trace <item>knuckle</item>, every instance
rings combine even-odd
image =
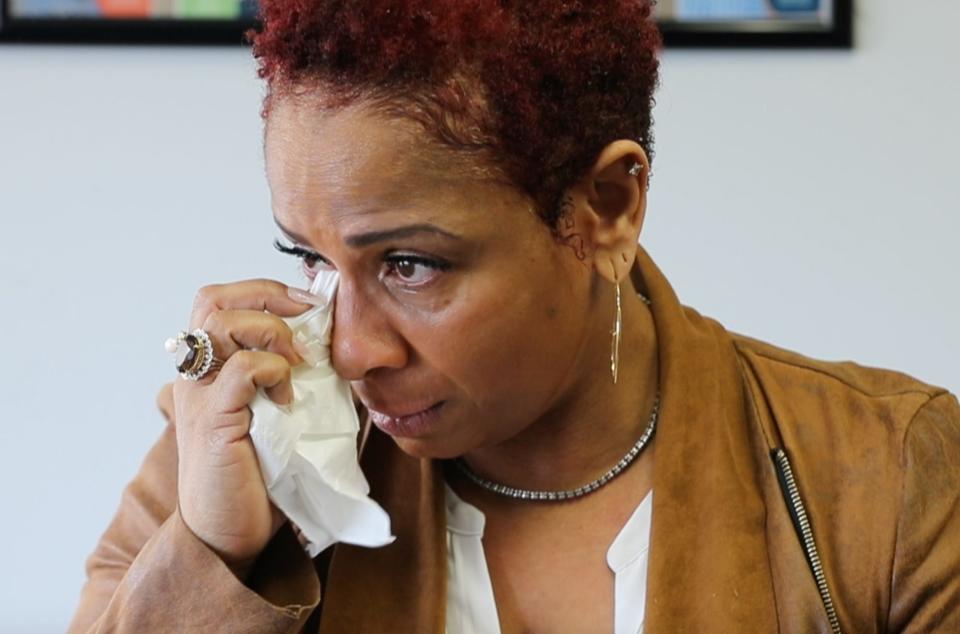
[[[218,424],[214,424],[205,430],[205,441],[208,449],[214,452],[216,452],[236,442],[238,438],[238,427],[249,427],[249,424],[252,419],[252,413],[248,406],[241,410],[230,415],[230,425]],[[240,420],[244,421],[243,425],[238,424]]]
[[[254,369],[257,365],[257,355],[254,351],[246,350],[240,350],[231,355],[227,362],[228,363],[232,363],[233,366],[239,370],[248,372]]]
[[[279,282],[279,281],[267,278],[256,278],[258,279],[251,280],[265,290],[268,291],[280,292],[281,290],[286,293],[286,286]]]
[[[292,347],[294,338],[294,334],[288,323],[278,316],[273,315],[272,318],[275,325],[273,338],[282,346],[288,349]]]
[[[209,332],[218,332],[225,329],[224,317],[222,311],[215,311],[209,312],[204,320],[202,328]]]
[[[276,328],[277,333],[285,340],[292,340],[293,332],[288,323],[283,319],[276,315],[272,315]]]
[[[209,306],[215,303],[215,298],[218,294],[222,285],[218,284],[211,284],[201,287],[196,293],[194,299],[194,306],[198,308]]]
[[[264,371],[262,377],[265,381],[273,383],[284,380],[290,369],[290,365],[283,356],[273,353],[263,353],[263,365]]]
[[[280,349],[287,349],[291,346],[293,338],[293,334],[290,328],[280,318],[276,318],[272,327],[271,327],[269,336],[272,342],[274,342],[276,347]]]
[[[263,321],[258,324],[260,330],[257,337],[261,347],[274,350],[288,346],[292,339],[292,332],[284,320],[274,314],[268,313],[262,313],[260,317]]]

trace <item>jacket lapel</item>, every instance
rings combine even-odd
[[[670,285],[642,248],[632,273],[634,284],[651,298],[660,358],[661,412],[656,435],[656,464],[654,468],[654,495],[645,630],[652,632],[762,632],[778,630],[765,533],[765,510],[752,448],[743,385],[733,341],[719,324],[680,304]]]
[[[440,633],[444,631],[446,599],[446,528],[442,471],[435,462],[413,458],[402,453],[390,438],[374,428],[370,430],[362,453],[361,464],[370,484],[372,496],[390,515],[396,542],[383,548],[370,549],[341,544],[335,547],[322,600],[321,632],[384,634],[394,632]]]

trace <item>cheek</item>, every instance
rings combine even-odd
[[[576,301],[571,297],[557,297],[563,291],[528,283],[508,290],[490,288],[485,293],[475,287],[468,300],[451,302],[444,311],[435,315],[430,328],[421,330],[418,340],[408,339],[424,362],[434,371],[444,375],[473,408],[491,415],[506,407],[515,415],[526,409],[525,404],[542,403],[568,376],[576,354],[582,329],[576,314],[564,303]]]

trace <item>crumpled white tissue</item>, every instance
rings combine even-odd
[[[249,433],[257,454],[268,493],[274,504],[297,525],[308,542],[307,549],[312,557],[337,542],[379,548],[393,541],[389,516],[369,495],[369,485],[358,464],[357,449],[359,422],[348,382],[337,375],[330,364],[330,340],[333,323],[333,306],[339,275],[332,271],[318,273],[310,290],[326,302],[287,321],[306,361],[292,369],[293,402],[287,407],[277,405],[260,390],[250,405],[253,414]]]

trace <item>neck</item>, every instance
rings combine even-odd
[[[589,356],[581,366],[585,370],[552,408],[517,435],[505,442],[469,453],[465,458],[472,470],[487,479],[522,489],[541,490],[561,490],[574,489],[601,476],[622,459],[640,437],[647,426],[658,388],[658,360],[656,334],[650,309],[630,290],[623,293],[623,320],[618,382],[613,384],[609,361],[610,325],[600,329],[598,336],[588,338],[587,345]],[[613,302],[611,289],[610,307]]]

